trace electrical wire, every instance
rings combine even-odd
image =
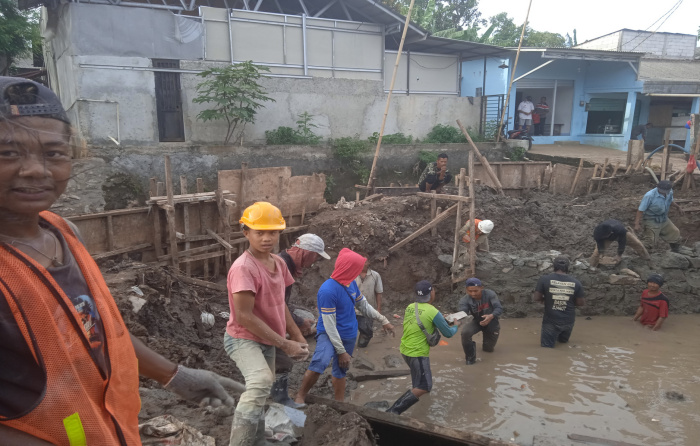
[[[643,31],[648,31],[652,27],[661,20],[662,20],[660,24],[656,27],[656,29],[638,43],[635,47],[627,51],[632,52],[657,32],[660,28],[671,15],[680,7],[684,0],[680,0],[671,7],[671,8],[650,25]],[[623,44],[620,48],[620,50],[623,50],[625,46],[633,41],[641,36],[637,35],[628,41]]]

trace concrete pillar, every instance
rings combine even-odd
[[[644,149],[644,141],[638,140],[631,140],[628,142],[627,159],[627,166],[634,166],[638,163],[640,159],[643,159],[645,154]]]

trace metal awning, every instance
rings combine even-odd
[[[459,55],[462,60],[467,60],[478,59],[486,57],[499,57],[508,58],[515,51],[502,47],[472,42],[431,36],[424,39],[412,40],[407,39],[403,49],[414,52],[445,54]],[[387,38],[386,44],[386,48],[396,50],[400,41],[400,35],[395,39]]]
[[[523,48],[520,52],[540,52],[543,59],[554,59],[577,60],[597,61],[624,62],[638,63],[645,53],[633,52],[623,52],[599,50],[593,50],[574,48]]]

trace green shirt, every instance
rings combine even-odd
[[[429,357],[430,349],[425,335],[417,324],[414,309],[416,303],[412,303],[407,306],[405,312],[403,326],[403,335],[401,339],[400,352],[404,355],[411,357]],[[432,334],[436,329],[433,320],[439,312],[435,307],[428,303],[418,303],[419,316],[422,323],[428,333]]]

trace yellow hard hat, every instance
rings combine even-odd
[[[286,224],[281,212],[277,207],[267,202],[256,202],[245,209],[239,223],[243,224],[251,229],[260,230],[283,230],[286,228]]]

